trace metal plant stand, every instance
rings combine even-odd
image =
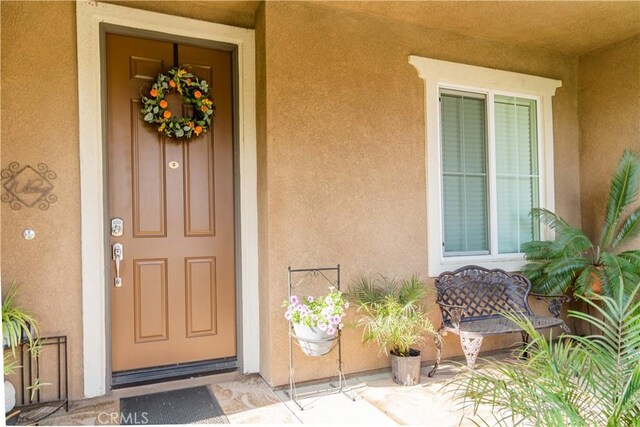
[[[342,393],[355,402],[356,398],[352,390],[348,387],[343,370],[342,352],[341,343],[341,335],[342,331],[338,329],[336,343],[327,354],[331,353],[337,346],[338,356],[337,362],[338,368],[336,376],[329,384],[329,388],[310,392],[300,393],[297,392],[294,376],[294,366],[293,347],[294,339],[304,342],[311,343],[321,343],[326,341],[304,338],[296,335],[293,328],[293,323],[289,320],[289,389],[283,392],[303,411],[307,405],[302,404],[301,399],[315,396],[319,397],[331,394]],[[292,291],[302,286],[307,279],[312,278],[317,278],[327,282],[331,286],[340,291],[340,264],[333,267],[294,269],[288,266],[288,295],[290,300],[292,295]],[[329,276],[335,275],[335,280],[330,279]]]
[[[10,412],[11,420],[6,420],[7,424],[12,423],[19,425],[36,425],[46,418],[52,415],[64,407],[65,411],[69,411],[68,390],[68,359],[67,336],[53,336],[51,337],[37,337],[37,345],[30,346],[27,342],[21,342],[19,352],[20,364],[17,370],[19,386],[16,390],[16,407]],[[44,387],[32,390],[33,385],[42,379],[46,382],[39,383]]]

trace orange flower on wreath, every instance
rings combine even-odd
[[[173,88],[177,87],[176,86],[176,84],[174,80],[170,80],[169,82],[169,86]]]
[[[192,129],[194,129],[194,122],[190,121],[192,122],[188,122],[188,126]]]
[[[164,109],[165,108],[169,105],[168,104],[166,100],[161,100],[159,104],[160,107]]]
[[[201,92],[196,90],[193,95],[194,97],[194,98],[198,99],[201,98],[202,94]]]
[[[202,112],[206,112],[208,111],[208,107],[204,105],[203,106],[202,105],[200,109]]]
[[[156,89],[151,89],[150,92],[149,92],[152,97],[157,97],[158,93]]]
[[[167,110],[168,111],[164,111],[163,116],[165,119],[169,119],[172,115],[172,113],[171,112]]]
[[[195,134],[199,136],[202,131],[203,130],[201,126],[196,126],[194,130]]]

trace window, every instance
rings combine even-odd
[[[472,263],[488,267],[517,270],[524,264],[520,248],[523,243],[542,237],[540,224],[530,216],[533,207],[553,208],[553,143],[551,98],[562,82],[544,78],[411,56],[410,61],[425,81],[426,141],[428,232],[428,263],[431,276]]]

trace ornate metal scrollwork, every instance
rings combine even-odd
[[[22,166],[17,162],[11,162],[7,169],[3,169],[0,173],[0,181],[2,184],[2,193],[0,200],[5,203],[8,203],[13,210],[19,210],[24,206],[29,208],[37,206],[41,210],[47,210],[51,204],[56,202],[58,199],[56,195],[52,193],[54,186],[51,181],[57,179],[57,174],[53,171],[44,163],[40,163],[34,167],[29,165]]]

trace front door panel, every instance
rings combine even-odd
[[[232,60],[229,52],[107,34],[107,104],[110,218],[123,218],[123,236],[110,238],[110,244],[121,243],[123,247],[123,260],[120,264],[122,287],[114,287],[115,263],[111,267],[111,305],[112,371],[119,371],[236,356],[236,324],[234,238]],[[179,144],[163,137],[141,119],[139,97],[154,80],[158,74],[174,66],[176,59],[180,65],[189,64],[193,73],[209,82],[216,110],[211,129],[204,136]],[[190,114],[189,107],[180,105],[178,96],[168,97],[170,109],[176,114]]]

